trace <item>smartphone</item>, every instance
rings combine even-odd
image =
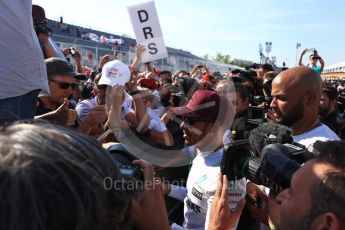
[[[201,69],[205,66],[202,65],[199,65],[198,68]]]
[[[262,199],[258,196],[257,195],[256,199],[254,199],[247,193],[245,197],[246,201],[253,205],[255,207],[259,209],[262,207],[261,200]]]

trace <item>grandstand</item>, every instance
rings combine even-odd
[[[87,28],[85,28],[48,19],[46,25],[52,29],[52,39],[58,44],[60,48],[70,47],[73,46],[80,52],[83,58],[83,63],[91,68],[96,68],[100,56],[117,52],[122,57],[122,61],[127,64],[132,62],[135,56],[134,49],[136,43],[135,39],[130,38],[126,36],[121,36]],[[175,71],[184,69],[190,72],[195,65],[206,64],[211,71],[218,71],[225,73],[230,68],[232,69],[241,67],[210,61],[206,61],[190,52],[175,48],[167,47],[169,57],[164,59],[158,60],[154,62],[154,65],[157,69]],[[104,36],[108,38],[118,39],[122,40],[121,44],[113,44],[101,43],[92,37],[100,37]],[[87,53],[92,53],[93,59],[89,61]]]
[[[325,67],[321,75],[322,77],[327,78],[345,78],[345,62],[341,62],[339,63],[338,63],[331,65]]]

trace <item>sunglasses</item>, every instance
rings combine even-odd
[[[77,85],[76,83],[70,83],[54,80],[49,80],[52,82],[56,82],[54,83],[58,84],[59,88],[62,89],[68,89],[70,86],[73,90]]]

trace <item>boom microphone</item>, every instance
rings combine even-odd
[[[260,125],[256,128],[251,131],[250,134],[249,138],[250,146],[251,146],[253,150],[255,150],[257,157],[258,155],[261,159],[261,153],[263,148],[267,145],[275,143],[279,143],[283,144],[288,143],[293,143],[292,130],[289,128],[283,125],[266,122]]]

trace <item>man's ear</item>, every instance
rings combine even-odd
[[[316,100],[318,99],[316,95],[314,93],[310,92],[309,92],[305,95],[304,100],[304,104],[305,106],[314,105],[312,104],[317,103],[319,106],[320,100]]]
[[[340,222],[342,221],[333,213],[331,212],[327,212],[315,218],[311,225],[311,229],[324,230],[335,230],[344,229],[344,223]]]

